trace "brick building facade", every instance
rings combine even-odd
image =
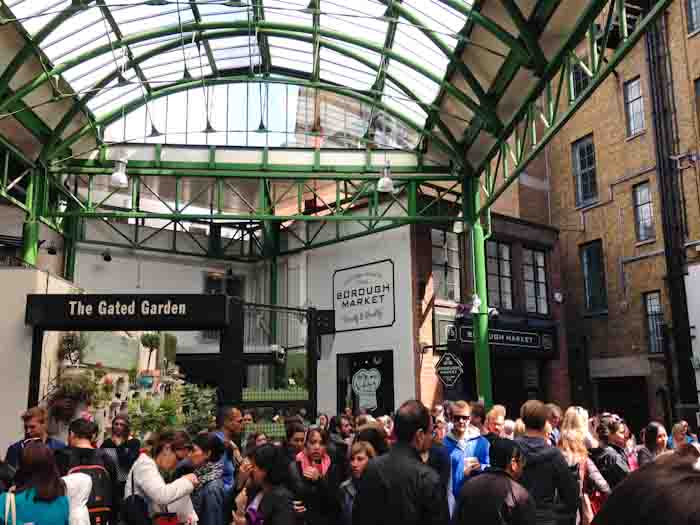
[[[695,248],[700,242],[700,177],[698,99],[700,92],[700,20],[693,20],[692,13],[700,12],[699,1],[673,2],[660,26],[663,44],[653,47],[644,38],[550,143],[502,203],[518,216],[550,224],[559,230],[562,276],[569,356],[574,400],[601,410],[615,410],[625,414],[637,431],[649,418],[670,421],[674,381],[668,380],[688,363],[664,356],[674,348],[673,330],[682,323],[674,319],[670,301],[670,273],[664,251],[666,238],[661,193],[663,176],[677,177],[683,234],[687,263],[685,267],[691,331],[700,319],[700,308],[694,308],[700,291],[693,280],[700,255]],[[661,125],[654,108],[672,123],[672,170],[664,171],[660,162],[657,127]],[[654,105],[653,60],[661,57],[669,66],[662,86],[656,85],[656,94],[663,90],[666,101]],[[587,84],[583,69],[575,68],[573,82],[576,90]],[[583,44],[576,53],[585,63],[589,48]]]

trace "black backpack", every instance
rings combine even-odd
[[[108,525],[111,521],[113,503],[112,499],[113,481],[105,466],[101,464],[94,464],[92,465],[77,465],[69,470],[67,474],[80,473],[88,475],[92,481],[92,489],[87,504],[90,517],[91,525]]]
[[[149,517],[148,506],[143,497],[135,493],[134,484],[134,475],[133,468],[130,475],[131,493],[123,502],[121,506],[121,520],[127,525],[150,525],[151,523]]]

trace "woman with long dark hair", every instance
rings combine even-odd
[[[190,460],[199,484],[191,494],[192,503],[199,519],[199,525],[222,525],[225,521],[225,491],[223,479],[223,463],[220,461],[225,451],[223,442],[213,433],[201,433],[193,440]]]
[[[664,426],[657,422],[652,422],[644,429],[644,445],[637,451],[637,461],[640,468],[647,464],[652,463],[656,458],[667,450],[667,441],[668,437]]]
[[[596,466],[612,490],[631,472],[625,449],[626,441],[626,427],[624,422],[618,415],[608,415],[601,416],[597,431],[600,446],[591,451],[591,456]]]
[[[300,501],[305,510],[304,516],[306,525],[327,525],[336,523],[340,513],[338,502],[336,497],[341,480],[339,478],[340,472],[328,453],[329,435],[326,431],[316,427],[311,427],[305,437],[304,448],[296,457],[294,462],[290,464],[290,488],[296,500]]]
[[[7,525],[4,520],[7,498],[14,498],[16,510],[15,516],[8,517],[9,524],[31,523],[35,525],[68,525],[70,511],[69,502],[66,496],[66,487],[60,477],[53,453],[47,446],[39,442],[27,443],[21,452],[19,469],[15,480],[17,485],[14,493],[3,493],[0,497],[0,523]]]
[[[234,525],[293,525],[297,522],[292,503],[292,494],[285,486],[288,476],[288,462],[285,450],[272,444],[263,444],[252,451],[249,457],[251,466],[249,482],[236,498],[236,511],[234,515]]]

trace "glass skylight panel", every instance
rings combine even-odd
[[[21,2],[8,3],[8,6],[16,17],[30,34],[35,34],[64,9],[71,5],[71,0],[25,0]]]
[[[264,0],[265,17],[266,21],[283,24],[292,24],[309,26],[313,25],[312,15],[307,8],[309,3],[308,0]]]
[[[313,45],[310,43],[275,37],[269,37],[270,53],[273,66],[287,68],[309,73],[313,71]]]
[[[181,23],[186,24],[194,21],[194,16],[187,3],[183,1],[178,9],[176,5],[160,6],[152,6],[144,5],[143,0],[118,0],[118,4],[110,7],[110,11],[117,22],[123,35],[128,36],[133,34],[152,31],[169,26],[176,26]]]
[[[383,47],[389,22],[383,17],[386,7],[376,0],[354,0],[350,2],[343,2],[339,0],[323,0],[321,4],[321,15],[320,22],[322,28],[350,35],[354,37],[371,41]]]
[[[424,34],[417,27],[410,25],[400,25],[397,30],[394,42],[394,49],[400,54],[417,62],[440,78],[443,77],[450,59]]]
[[[451,8],[438,0],[404,0],[402,6],[413,15],[421,19],[423,24],[435,31],[435,34],[441,38],[453,49],[457,43],[456,36],[465,26],[467,19],[465,15]],[[465,7],[470,7],[472,2],[464,2]]]
[[[439,91],[439,85],[413,69],[395,60],[391,60],[387,71],[398,79],[404,84],[410,87],[414,94],[423,102],[428,104],[432,103]]]
[[[382,98],[382,103],[406,116],[415,122],[421,125],[426,121],[427,115],[420,105],[411,99],[402,91],[391,82],[388,79],[385,84],[384,95]]]
[[[120,86],[114,81],[97,96],[88,102],[88,107],[94,112],[99,115],[103,115],[110,112],[114,108],[118,106],[118,102],[123,100],[127,95],[134,94],[140,96],[142,87],[138,85],[130,84],[124,86]]]
[[[363,47],[353,44],[346,42],[340,42],[336,41],[335,44],[342,48],[346,49],[354,54],[362,56],[366,60],[378,67],[381,62],[381,54]],[[380,44],[376,44],[383,47],[383,42]]]
[[[92,86],[114,71],[116,66],[113,58],[110,54],[100,56],[85,62],[83,62],[68,70],[63,75],[77,93],[80,93]]]
[[[196,6],[201,16],[204,23],[215,22],[221,22],[241,20],[247,20],[250,9],[249,7],[234,8],[232,7],[218,4],[198,2]]]
[[[321,78],[326,81],[333,82],[347,86],[354,89],[365,90],[369,90],[372,86],[377,75],[376,71],[361,63],[351,58],[326,48],[321,48],[320,56],[321,58]]]

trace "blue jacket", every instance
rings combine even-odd
[[[227,449],[222,459],[224,466],[223,481],[225,490],[228,492],[232,490],[234,485],[236,468],[232,457],[230,453]],[[223,432],[218,431],[214,433],[221,441],[225,443],[225,437]]]
[[[445,438],[444,443],[450,458],[450,477],[448,489],[448,501],[451,513],[453,512],[455,504],[465,480],[464,474],[465,458],[470,457],[475,457],[480,461],[482,471],[489,466],[489,451],[490,445],[487,439],[481,435],[477,428],[469,427],[463,439],[459,440],[451,433]]]
[[[24,439],[13,443],[7,450],[5,461],[17,470],[19,462],[23,448]],[[47,438],[46,445],[50,450],[59,450],[65,448],[66,444],[61,441],[51,438]]]
[[[16,511],[17,525],[27,524],[40,525],[69,525],[69,502],[67,496],[60,496],[51,502],[39,501],[34,501],[35,489],[29,489],[16,494]],[[0,516],[0,524],[6,525],[4,521],[4,512],[6,501],[7,493],[3,493],[0,497],[0,506],[3,510]]]
[[[198,516],[200,525],[223,525],[231,521],[225,518],[225,490],[223,481],[221,478],[209,482],[197,488],[191,495],[192,504]]]

